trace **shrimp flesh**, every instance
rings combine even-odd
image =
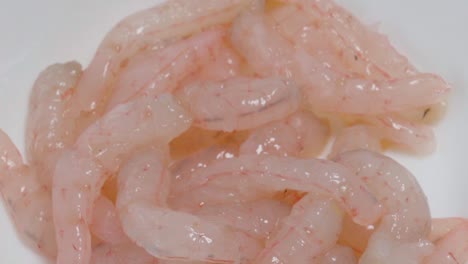
[[[90,225],[90,230],[92,233],[94,235],[104,242],[111,245],[122,244],[129,241],[123,231],[118,214],[114,205],[109,199],[103,196],[101,196],[95,201],[92,216],[92,221]]]
[[[354,252],[351,248],[343,246],[338,245],[329,250],[328,252],[321,257],[318,263],[323,264],[356,264],[359,262],[358,261]]]
[[[386,211],[386,215],[382,219],[371,237],[367,248],[360,259],[360,263],[419,263],[432,251],[432,245],[428,240],[431,222],[429,208],[426,198],[413,175],[403,167],[388,157],[372,152],[364,150],[357,150],[340,154],[335,160],[340,163],[354,170],[357,177],[366,182],[370,189],[382,203]]]
[[[90,264],[130,264],[128,263],[137,264],[162,264],[158,260],[150,255],[143,249],[139,247],[132,243],[125,243],[121,244],[114,245],[108,244],[102,244],[95,248],[93,252]]]
[[[194,117],[194,125],[205,129],[227,131],[251,129],[267,123],[281,119],[296,111],[300,105],[301,101],[300,90],[291,82],[278,78],[256,79],[241,77],[237,77],[220,82],[194,84],[185,88],[181,97],[184,104]]]
[[[283,120],[270,123],[263,126],[253,131],[247,140],[240,146],[240,154],[264,154],[284,156],[294,156],[299,157],[308,156],[312,156],[321,152],[324,147],[324,143],[328,140],[329,128],[320,120],[310,112],[306,111],[300,111]]]
[[[336,243],[341,229],[341,225],[343,214],[338,206],[333,199],[329,198],[318,197],[313,194],[308,194],[297,203],[293,207],[290,215],[282,220],[278,229],[267,242],[264,250],[260,253],[255,262],[259,264],[268,263],[313,263],[315,259]]]
[[[435,218],[437,219],[432,219],[432,227],[430,237],[429,237],[432,242],[435,242],[444,237],[450,232],[468,221],[467,219],[459,218]]]
[[[371,127],[363,125],[354,125],[356,126],[351,126],[344,129],[337,135],[333,144],[333,147],[328,157],[334,157],[341,153],[353,150],[364,149],[376,152],[381,152],[381,146],[380,139],[377,133]]]
[[[208,221],[196,216],[167,208],[166,201],[169,190],[170,179],[164,164],[164,158],[159,151],[149,150],[135,156],[126,163],[119,174],[119,194],[117,200],[117,206],[124,230],[129,237],[153,256],[163,259],[207,261],[217,263],[238,263],[244,259],[253,258],[251,251],[260,247],[257,241],[232,228]]]
[[[134,150],[149,144],[160,144],[164,147],[171,140],[186,130],[191,124],[191,118],[186,111],[179,106],[171,95],[162,95],[157,98],[142,97],[129,103],[116,107],[87,129],[78,139],[73,149],[62,156],[57,165],[54,177],[53,200],[54,218],[58,248],[57,263],[67,263],[71,260],[75,263],[88,263],[91,253],[91,240],[88,226],[91,221],[91,211],[94,201],[98,198],[100,190],[106,179],[117,172],[122,159]]]
[[[50,186],[52,181],[53,170],[56,162],[62,151],[72,145],[77,136],[74,131],[75,127],[74,119],[69,117],[69,112],[74,95],[76,91],[75,87],[81,74],[81,66],[76,62],[70,62],[63,64],[55,64],[49,67],[40,74],[34,85],[30,96],[30,100],[26,131],[26,158],[30,164],[38,167],[41,171],[37,175],[45,185]]]
[[[434,252],[426,259],[425,264],[464,264],[468,262],[468,225],[465,221],[465,223],[460,225],[449,233],[439,241],[436,244],[436,248]]]

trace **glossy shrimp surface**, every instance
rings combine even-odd
[[[129,15],[112,28],[99,45],[91,62],[83,67],[77,61],[53,64],[40,73],[32,88],[26,122],[25,159],[9,137],[0,130],[0,193],[18,234],[27,245],[57,264],[263,264],[391,264],[457,264],[467,262],[467,220],[462,218],[431,219],[429,201],[412,173],[386,154],[390,151],[408,154],[431,154],[436,148],[435,121],[441,119],[447,107],[451,86],[441,76],[418,69],[405,55],[396,50],[389,39],[331,0],[168,0],[161,4]]]

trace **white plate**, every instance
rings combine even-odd
[[[415,63],[421,70],[439,73],[452,83],[455,89],[451,98],[448,113],[445,120],[436,128],[439,145],[437,152],[431,157],[415,158],[400,155],[396,158],[408,167],[418,178],[429,199],[430,205],[434,216],[468,216],[467,198],[464,193],[468,183],[468,174],[463,162],[468,162],[464,152],[468,149],[468,52],[467,16],[468,2],[463,0],[399,0],[389,1],[359,0],[347,1],[340,1],[365,21],[372,24],[380,22],[381,31],[389,35],[393,43]],[[114,0],[44,0],[40,1],[30,0],[7,1],[1,0],[0,16],[0,128],[4,129],[22,150],[23,146],[24,124],[30,87],[40,71],[50,64],[76,59],[84,64],[88,63],[104,34],[121,18],[135,11],[162,1],[140,0],[136,1]],[[40,259],[23,247],[15,235],[12,224],[2,207],[0,211],[0,263],[41,263]]]

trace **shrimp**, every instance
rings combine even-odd
[[[351,248],[343,246],[339,245],[335,246],[322,256],[318,262],[318,263],[323,264],[355,264],[359,263],[354,252]]]
[[[91,126],[79,137],[72,150],[64,154],[58,162],[54,177],[53,200],[54,218],[58,248],[57,263],[88,263],[91,254],[90,235],[88,226],[92,220],[91,212],[92,206],[99,193],[102,186],[107,179],[118,171],[122,159],[134,150],[149,144],[158,144],[164,146],[191,126],[191,117],[185,110],[181,108],[171,95],[164,94],[157,98],[141,97],[134,101],[116,107]]]
[[[308,192],[322,192],[333,196],[336,200],[353,218],[355,222],[364,225],[371,225],[380,218],[382,212],[379,204],[373,195],[369,193],[361,180],[354,177],[349,169],[339,164],[330,161],[315,159],[301,159],[263,155],[244,155],[237,158],[225,159],[214,162],[207,167],[194,172],[191,179],[185,184],[185,188],[180,188],[178,193],[173,193],[182,197],[186,195],[193,197],[193,204],[204,202],[229,200],[234,201],[245,201],[258,199],[264,197],[271,197],[276,192],[282,192],[286,189]],[[224,197],[213,196],[213,190],[224,193]]]
[[[124,230],[129,237],[153,256],[164,259],[205,261],[219,263],[237,263],[244,259],[248,259],[254,256],[251,251],[261,248],[257,241],[229,227],[208,221],[194,215],[169,209],[166,201],[169,190],[170,180],[167,174],[163,155],[160,151],[148,150],[136,155],[127,162],[119,173],[119,192],[117,200],[117,206]]]
[[[379,198],[386,210],[386,214],[370,238],[367,248],[361,258],[360,263],[419,263],[432,251],[432,245],[428,240],[431,220],[427,200],[425,196],[413,175],[403,167],[391,159],[379,154],[364,150],[358,150],[341,154],[334,160],[354,170],[357,176],[366,182],[372,192]]]
[[[242,77],[235,77],[222,82],[210,82],[195,84],[184,88],[180,97],[186,107],[194,115],[194,125],[205,129],[227,131],[252,129],[264,124],[281,119],[293,113],[299,108],[301,101],[300,91],[293,82],[287,81],[280,78],[268,78],[262,79]]]
[[[376,152],[381,152],[381,147],[380,138],[373,128],[368,126],[362,125],[354,125],[356,126],[351,126],[344,129],[336,136],[331,152],[328,157],[334,157],[341,153],[353,150],[361,149],[365,149]]]
[[[260,253],[255,262],[260,264],[265,263],[311,263],[318,256],[336,243],[340,231],[343,214],[335,202],[330,198],[319,197],[313,194],[308,194],[297,203],[293,207],[290,215],[282,220],[278,229],[267,242],[264,250]]]
[[[460,264],[468,262],[468,225],[465,221],[465,223],[460,225],[449,233],[446,236],[436,243],[436,248],[434,252],[425,260],[424,264]]]
[[[362,114],[381,114],[389,112],[402,111],[406,109],[434,104],[444,100],[450,88],[446,82],[438,76],[423,73],[400,78],[394,78],[387,80],[370,80],[351,74],[347,74],[337,71],[299,47],[295,47],[290,43],[281,37],[263,17],[246,13],[235,20],[233,24],[231,39],[234,46],[238,51],[244,57],[257,73],[263,76],[275,75],[286,76],[293,79],[302,89],[310,106],[316,110],[331,112]],[[399,96],[403,93],[407,96]]]
[[[320,120],[310,112],[304,111],[300,111],[293,114],[284,120],[273,122],[265,125],[253,131],[247,140],[240,146],[240,154],[272,154],[282,156],[297,156],[295,157],[310,156],[320,153],[327,141],[329,134],[329,128]]]
[[[216,205],[211,205],[204,206],[194,212],[198,216],[211,221],[228,225],[247,233],[250,236],[259,240],[265,240],[279,223],[281,219],[287,216],[291,210],[290,206],[283,202],[269,199],[263,199],[255,201],[243,203],[231,203]]]
[[[442,238],[446,236],[447,234],[461,225],[468,222],[468,220],[467,219],[459,218],[435,218],[437,219],[432,219],[432,226],[431,233],[429,239],[433,242],[437,241]]]
[[[199,68],[211,63],[216,60],[216,55],[224,48],[223,43],[225,32],[220,29],[216,29],[203,32],[187,39],[182,40],[164,49],[155,51],[150,50],[134,57],[129,61],[117,79],[114,90],[106,109],[111,109],[117,105],[129,101],[142,94],[154,96],[167,92],[171,92],[179,87],[179,83],[186,77],[196,72]]]
[[[50,189],[42,184],[39,180],[35,172],[34,167],[30,167],[23,163],[23,158],[8,136],[0,129],[0,192],[10,215],[21,238],[31,248],[48,257],[54,257],[56,254],[56,241],[54,235],[54,226],[52,222],[52,203],[50,195]]]
[[[213,0],[203,1],[203,4],[189,0],[173,0],[129,16],[123,20],[113,29],[109,32],[100,45],[91,63],[85,71],[77,87],[77,104],[74,111],[91,111],[97,108],[103,95],[111,89],[116,77],[120,72],[126,61],[141,50],[150,49],[155,46],[165,46],[165,42],[187,36],[212,26],[226,23],[230,21],[249,4],[250,0]]]
[[[64,64],[55,64],[50,66],[41,73],[33,86],[30,98],[26,132],[26,156],[29,164],[36,166],[40,173],[36,174],[45,185],[50,186],[52,182],[53,169],[56,161],[64,149],[70,147],[73,143],[77,136],[74,131],[75,127],[75,120],[69,117],[69,112],[75,92],[75,87],[81,74],[81,66],[76,62],[69,62]]]
[[[120,223],[119,217],[114,205],[110,200],[103,196],[101,196],[95,201],[92,216],[92,221],[90,225],[90,231],[97,237],[101,240],[111,245],[122,244],[129,241],[124,233]]]
[[[121,244],[114,245],[108,244],[102,244],[94,249],[90,263],[93,264],[130,264],[128,263],[137,264],[162,264],[158,260],[150,255],[143,249],[139,247],[132,243],[125,243]]]

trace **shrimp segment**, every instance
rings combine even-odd
[[[236,77],[222,82],[204,83],[196,84],[186,87],[183,91],[181,97],[188,109],[194,116],[194,125],[207,129],[227,131],[251,129],[269,122],[281,119],[296,111],[300,104],[301,100],[300,91],[292,82],[277,78],[255,79],[240,77]]]
[[[354,252],[351,248],[346,247],[337,245],[331,249],[325,254],[321,257],[319,262],[317,263],[324,264],[357,264],[358,262]]]
[[[387,212],[370,238],[368,245],[359,263],[419,263],[431,252],[432,246],[428,239],[431,221],[429,209],[426,198],[413,175],[400,165],[391,159],[379,154],[363,150],[358,150],[341,154],[334,160],[353,169],[358,177],[365,181],[373,193],[377,196],[384,206]]]
[[[329,132],[329,128],[310,112],[304,111],[299,111],[284,120],[270,123],[263,126],[255,130],[244,143],[240,146],[240,154],[270,154],[282,156],[311,156],[320,153],[327,141]]]
[[[76,61],[63,64],[57,64],[50,66],[41,73],[33,86],[30,98],[29,108],[26,131],[26,155],[28,162],[32,165],[37,166],[40,171],[37,175],[45,185],[50,186],[52,181],[53,169],[58,158],[63,150],[71,146],[77,136],[74,131],[75,126],[74,120],[68,115],[75,92],[75,87],[81,74],[81,67]]]
[[[150,255],[143,249],[131,243],[125,243],[123,244],[112,245],[110,244],[104,244],[100,245],[93,250],[92,258],[91,259],[90,264],[130,264],[128,263],[137,264],[161,264],[158,260]]]
[[[205,0],[201,6],[199,2],[188,0],[173,0],[129,16],[119,23],[104,39],[100,45],[93,60],[85,72],[77,87],[78,106],[76,111],[89,111],[95,109],[100,104],[101,97],[110,89],[126,60],[142,50],[149,49],[166,41],[183,37],[202,30],[211,26],[225,23],[231,20],[248,4],[249,0]]]
[[[158,98],[152,98],[142,97],[135,101],[116,107],[105,115],[82,134],[72,150],[62,156],[57,165],[54,177],[53,199],[54,219],[59,250],[57,263],[88,263],[91,255],[91,240],[88,226],[92,220],[91,210],[94,202],[107,178],[117,172],[122,159],[134,150],[149,144],[158,144],[167,145],[169,141],[176,137],[191,126],[191,118],[177,103],[171,95],[162,95]]]
[[[8,136],[0,129],[0,192],[10,215],[21,238],[28,246],[44,255],[48,257],[54,257],[56,254],[56,241],[54,235],[54,226],[52,220],[52,204],[49,189],[41,184],[37,176],[32,168],[24,164],[21,155]]]
[[[284,157],[280,157],[265,155],[244,155],[237,158],[216,161],[206,168],[195,171],[192,175],[192,179],[181,186],[177,195],[183,196],[187,195],[193,197],[193,203],[208,202],[213,199],[219,202],[222,198],[213,196],[212,189],[225,191],[225,199],[238,200],[252,200],[263,196],[268,197],[277,192],[288,189],[306,192],[323,192],[334,197],[339,204],[352,216],[355,222],[364,225],[369,225],[378,220],[381,214],[381,208],[374,196],[369,193],[360,179],[354,179],[351,171],[336,163],[324,160],[312,159],[306,160]]]
[[[246,250],[254,250],[259,247],[257,241],[231,228],[211,222],[190,214],[171,210],[166,204],[170,181],[160,152],[146,151],[134,157],[124,166],[119,175],[119,190],[117,205],[124,230],[128,236],[152,255],[164,259],[179,259],[205,261],[217,263],[237,263],[244,258],[253,258],[246,254]]]
[[[255,262],[259,264],[274,263],[310,263],[325,251],[336,243],[340,231],[343,214],[333,200],[319,197],[311,194],[307,195],[294,205],[290,215],[282,220],[280,227],[267,243],[265,249],[260,253]]]
[[[92,221],[90,227],[91,232],[97,237],[101,240],[109,244],[114,245],[123,243],[128,242],[128,239],[124,233],[122,229],[118,215],[114,205],[110,200],[103,196],[101,196],[95,201],[94,205],[92,217]]]
[[[465,223],[459,226],[453,230],[442,239],[436,243],[436,248],[433,254],[430,255],[426,260],[425,264],[460,264],[468,262],[468,225],[465,221]]]
[[[364,125],[357,125],[355,126],[347,127],[337,135],[331,152],[329,157],[334,157],[341,153],[353,150],[364,149],[372,151],[379,152],[381,149],[380,139],[372,128]]]

